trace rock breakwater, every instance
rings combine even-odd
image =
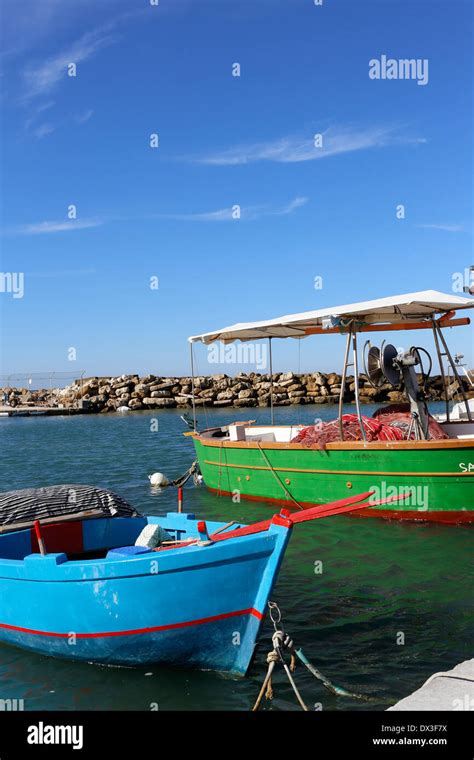
[[[4,404],[13,407],[42,406],[72,408],[81,407],[91,412],[102,413],[114,412],[124,407],[132,411],[149,409],[188,408],[192,406],[192,377],[167,377],[151,374],[140,376],[136,374],[116,377],[91,377],[77,381],[65,388],[35,390],[7,387],[0,389]],[[233,377],[223,374],[194,377],[195,404],[199,407],[265,407],[270,405],[271,375],[251,372],[239,374]],[[275,406],[284,406],[306,404],[333,404],[338,402],[341,389],[341,375],[333,372],[329,373],[318,372],[299,374],[291,372],[273,373],[273,402]],[[378,388],[372,386],[365,375],[361,374],[359,378],[360,396],[361,403],[397,403],[405,400],[404,394],[387,383]],[[430,401],[452,399],[459,396],[459,383],[451,378],[444,383],[441,375],[430,377],[427,387]],[[344,396],[345,403],[354,402],[355,381],[353,376],[348,376]],[[467,378],[460,378],[470,398],[474,395]]]

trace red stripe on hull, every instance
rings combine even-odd
[[[162,626],[149,627],[135,630],[103,632],[89,633],[79,633],[75,634],[75,638],[83,639],[109,637],[131,635],[136,635],[177,629],[214,622],[238,616],[251,615],[255,616],[258,620],[262,620],[264,616],[261,612],[253,608],[226,613],[205,618]],[[69,638],[71,634],[67,633],[48,632],[0,623],[0,628],[37,635],[65,638]]]
[[[474,510],[449,510],[443,511],[439,510],[431,511],[409,510],[400,510],[374,509],[367,508],[360,510],[355,510],[350,513],[352,516],[370,518],[378,518],[413,521],[427,521],[448,524],[474,523]],[[249,501],[258,502],[262,502],[276,506],[290,508],[297,511],[294,502],[288,500],[254,496],[241,494],[241,498]],[[217,489],[208,487],[208,490],[218,495],[227,496],[233,496],[232,492]],[[303,509],[307,509],[317,506],[321,506],[322,503],[300,502]]]

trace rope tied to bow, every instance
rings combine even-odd
[[[366,701],[378,701],[364,695],[350,692],[334,684],[317,669],[306,657],[301,648],[296,649],[293,640],[290,635],[285,632],[283,626],[281,612],[276,602],[268,601],[269,615],[274,627],[272,638],[273,649],[268,652],[266,660],[268,664],[267,673],[252,711],[258,711],[264,695],[268,701],[273,699],[274,693],[272,678],[275,667],[277,663],[281,664],[287,676],[294,693],[300,705],[305,712],[309,710],[302,698],[293,678],[292,674],[296,669],[297,660],[303,663],[309,672],[323,684],[329,691],[338,696],[343,696]],[[285,652],[290,655],[290,665],[288,666],[284,657]]]

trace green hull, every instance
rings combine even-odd
[[[361,492],[374,490],[374,499],[395,496],[410,490],[411,494],[406,500],[374,509],[361,510],[360,515],[454,523],[474,521],[474,441],[440,441],[380,444],[329,444],[326,449],[308,448],[292,444],[237,443],[195,435],[194,442],[201,471],[207,487],[221,494],[239,494],[242,498],[263,501],[298,508],[295,502],[304,507],[336,500]]]

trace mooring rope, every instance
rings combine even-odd
[[[296,660],[299,659],[312,674],[316,678],[330,691],[338,696],[343,696],[370,702],[379,700],[357,693],[352,693],[334,684],[317,669],[312,664],[306,657],[301,648],[295,649],[292,638],[284,631],[281,619],[281,611],[275,602],[269,600],[268,604],[270,617],[274,627],[272,638],[273,649],[267,655],[268,670],[252,711],[258,711],[264,695],[271,700],[274,694],[272,680],[274,668],[279,661],[282,665],[297,699],[303,710],[309,711],[300,694],[291,673],[296,670]],[[290,654],[291,658],[289,668],[282,654],[285,650]]]
[[[200,473],[199,465],[197,460],[195,460],[187,471],[177,478],[169,483],[169,486],[175,486],[180,487],[184,486],[189,479],[193,476],[195,484],[197,484],[197,477]]]
[[[256,441],[257,445],[264,459],[279,485],[282,487],[285,493],[289,498],[299,509],[304,510],[304,507],[294,498],[280,479],[277,474],[270,462],[263,449],[261,448],[260,441]]]

